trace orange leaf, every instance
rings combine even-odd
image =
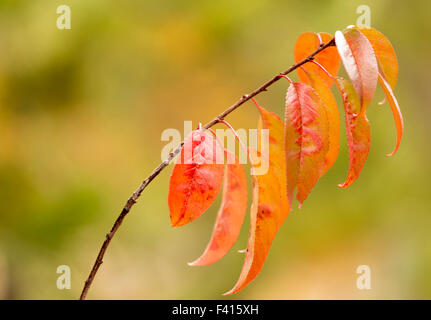
[[[390,84],[379,74],[379,78],[378,79],[381,86],[385,94],[392,111],[395,122],[395,124],[397,131],[397,138],[396,145],[392,153],[386,155],[391,156],[395,154],[399,147],[401,140],[403,132],[404,125],[403,123],[403,119],[397,100],[394,95],[391,88]]]
[[[188,264],[192,266],[201,266],[213,264],[223,257],[229,251],[236,241],[240,233],[241,227],[243,223],[247,207],[247,182],[244,170],[237,157],[228,151],[226,151],[227,159],[227,164],[225,168],[222,204],[217,216],[211,239],[204,253],[198,259]]]
[[[319,178],[329,146],[328,139],[328,120],[324,104],[313,88],[304,83],[294,82],[288,87],[286,98],[285,127],[286,160],[287,172],[287,189],[289,201],[292,204],[294,188],[297,187],[297,199],[301,205]]]
[[[220,146],[213,138],[213,137],[202,130],[195,130],[186,139],[176,163],[171,176],[169,188],[168,202],[170,210],[171,224],[175,227],[184,225],[198,218],[213,202],[217,196],[222,183],[223,171],[223,160],[218,162],[221,153],[221,160],[223,156]]]
[[[346,131],[349,150],[349,169],[345,183],[339,185],[339,187],[346,188],[352,184],[359,176],[362,170],[368,155],[370,146],[370,126],[365,112],[361,111],[361,105],[358,95],[351,82],[340,77],[336,77],[336,84],[341,94],[345,111],[345,115]]]
[[[329,42],[332,38],[330,34],[322,32],[320,33],[307,32],[300,35],[296,42],[294,52],[294,58],[296,63],[300,62],[311,54],[322,44]],[[337,75],[340,64],[340,57],[335,47],[329,47],[317,54],[314,59],[316,61],[324,67],[328,72],[334,76]],[[309,63],[303,66],[308,71],[316,73],[325,80],[326,84],[330,87],[334,81],[329,77],[318,66]],[[299,68],[297,70],[300,81],[305,83],[309,83],[309,80],[304,71]]]
[[[253,174],[253,198],[250,216],[250,233],[243,267],[239,278],[233,289],[223,295],[228,295],[238,292],[253,280],[259,273],[263,266],[276,233],[289,213],[289,204],[286,197],[286,180],[285,175],[286,169],[284,159],[284,127],[283,123],[277,115],[259,107],[261,118],[261,122],[263,129],[269,129],[269,154],[262,153],[259,149],[256,152],[258,156],[262,156],[269,162],[268,167],[268,172],[265,174]],[[250,159],[254,169],[258,161],[254,153],[250,151]]]
[[[320,176],[323,176],[332,166],[335,162],[338,156],[339,151],[340,129],[340,118],[339,113],[335,99],[330,89],[327,85],[319,75],[312,72],[307,72],[307,74],[310,80],[310,84],[319,96],[324,103],[329,125],[328,130],[328,135],[329,143],[328,150],[325,156],[324,165],[321,169]]]
[[[380,70],[378,80],[385,94],[391,108],[393,115],[397,132],[397,137],[396,146],[393,152],[386,156],[392,156],[398,149],[401,141],[403,130],[403,118],[397,101],[393,93],[393,90],[397,82],[398,72],[398,64],[395,52],[389,40],[381,33],[373,28],[361,27],[356,27],[359,31],[365,35],[370,42],[376,55],[377,60],[379,64]]]
[[[376,89],[378,73],[378,68],[376,58],[372,46],[366,37],[358,30],[351,28],[344,31],[345,32],[336,31],[335,36],[336,45],[347,73],[348,74],[359,97],[361,105],[361,108],[365,110],[369,105],[374,95]]]
[[[398,64],[396,55],[394,50],[389,40],[380,32],[373,28],[369,28],[364,26],[356,27],[354,28],[359,30],[369,41],[374,51],[379,65],[381,70],[381,73],[387,81],[393,90],[395,87],[397,82],[398,72]]]

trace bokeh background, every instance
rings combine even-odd
[[[301,210],[294,209],[278,233],[263,270],[255,281],[234,297],[221,297],[237,281],[244,257],[236,251],[245,247],[248,234],[248,220],[233,251],[213,266],[191,268],[185,263],[199,257],[209,239],[218,204],[194,223],[178,229],[171,228],[167,203],[167,187],[172,165],[150,185],[123,224],[112,243],[88,297],[94,299],[313,299],[363,298],[394,299],[431,298],[430,108],[430,65],[431,1],[343,1],[290,1],[230,0],[208,1],[174,0],[151,1],[77,0],[47,1],[1,0],[0,5],[0,299],[77,299],[103,240],[127,198],[160,161],[160,151],[165,144],[159,137],[166,128],[183,128],[183,120],[207,122],[241,96],[292,64],[294,43],[299,34],[306,31],[334,32],[356,22],[358,6],[365,4],[371,7],[371,24],[391,39],[399,58],[400,76],[396,91],[405,119],[405,133],[399,153],[393,158],[384,157],[395,144],[395,130],[389,106],[377,106],[383,95],[380,89],[368,113],[372,126],[372,143],[370,155],[360,179],[346,191],[336,187],[344,180],[348,165],[346,141],[342,140],[340,156],[335,166],[317,185]],[[287,82],[280,81],[258,99],[263,106],[282,115]],[[247,104],[227,118],[235,128],[256,128],[257,114],[252,104]],[[70,5],[72,13],[72,30],[58,30],[56,8],[62,4]],[[371,267],[372,290],[358,290],[356,268],[364,264]],[[72,290],[57,290],[58,265],[71,266]]]

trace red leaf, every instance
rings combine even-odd
[[[195,130],[186,139],[171,176],[169,188],[168,202],[170,210],[171,224],[175,227],[184,225],[198,218],[213,202],[217,196],[222,183],[223,171],[223,155],[219,145],[213,138],[213,137],[202,130]],[[220,161],[220,154],[222,160]]]
[[[227,164],[225,168],[222,204],[217,216],[211,239],[204,253],[198,259],[188,264],[192,266],[201,266],[213,264],[223,257],[229,251],[236,241],[240,233],[241,227],[243,223],[247,207],[247,182],[243,166],[239,162],[237,157],[228,151],[226,151]]]
[[[257,150],[257,155],[269,161],[267,174],[253,175],[253,198],[250,216],[250,233],[243,267],[239,278],[233,289],[224,294],[226,295],[232,294],[239,291],[252,281],[259,273],[263,266],[276,233],[289,213],[289,204],[286,197],[286,180],[285,175],[286,169],[284,159],[284,127],[283,123],[277,115],[259,107],[261,118],[260,124],[265,129],[269,129],[269,154],[262,153],[260,149]],[[253,151],[250,151],[251,162],[254,168],[259,161],[255,157]]]
[[[340,77],[336,77],[336,84],[341,94],[345,111],[345,115],[346,131],[349,150],[349,169],[345,183],[338,185],[342,188],[346,188],[352,184],[359,176],[367,159],[370,147],[370,126],[366,115],[365,110],[361,110],[361,106],[359,98],[351,82]]]
[[[333,37],[328,33],[321,32],[321,33],[306,32],[300,35],[295,44],[294,54],[295,62],[298,63],[307,57],[317,49],[321,43],[328,43]],[[317,54],[314,59],[316,61],[326,69],[331,75],[336,76],[338,72],[340,64],[340,58],[336,48],[334,47],[329,47]],[[308,63],[302,67],[308,71],[317,73],[325,82],[329,87],[333,84],[333,79],[329,77],[316,65]],[[299,68],[297,70],[300,81],[305,83],[309,83],[309,80],[304,71]]]
[[[306,84],[297,82],[291,84],[287,92],[286,99],[285,126],[286,162],[287,172],[287,189],[289,201],[292,204],[294,188],[297,188],[297,199],[301,205],[319,178],[329,146],[328,139],[328,120],[324,104],[313,88]]]
[[[319,96],[324,104],[326,112],[328,119],[328,126],[329,124],[328,133],[328,144],[329,142],[328,150],[325,156],[324,165],[321,169],[320,176],[323,176],[332,166],[335,162],[338,156],[339,151],[340,129],[340,118],[339,113],[335,99],[330,89],[319,75],[311,72],[306,72],[310,80],[310,84]]]
[[[361,105],[364,110],[368,107],[374,95],[376,89],[378,73],[378,68],[376,58],[372,46],[366,37],[358,30],[352,28],[350,29],[346,29],[343,33],[340,31],[335,32],[335,39],[337,48],[347,73],[348,74],[359,97]]]

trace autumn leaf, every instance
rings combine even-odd
[[[364,111],[368,107],[374,95],[376,89],[378,74],[378,67],[375,55],[372,46],[366,37],[359,31],[353,28],[348,28],[344,32],[336,31],[335,38],[336,46],[347,73],[353,84],[353,86],[359,97],[362,108]]]
[[[346,188],[352,184],[359,176],[367,159],[370,147],[370,126],[365,112],[361,107],[360,99],[356,91],[351,82],[340,77],[335,78],[337,86],[341,94],[345,111],[345,118],[346,130],[349,152],[349,168],[346,181],[338,186],[342,188]]]
[[[397,136],[396,145],[393,151],[386,156],[391,156],[395,154],[399,147],[401,140],[404,126],[403,122],[403,118],[399,107],[398,102],[392,90],[390,85],[383,76],[379,75],[378,80],[385,94],[387,100],[391,108],[393,115],[397,132]]]
[[[223,295],[228,295],[238,292],[253,280],[259,273],[263,266],[276,233],[289,213],[289,205],[286,195],[286,181],[285,174],[286,170],[284,158],[284,127],[283,123],[277,115],[259,107],[260,114],[261,118],[258,133],[261,128],[269,130],[269,143],[268,154],[263,153],[261,149],[250,151],[250,161],[254,167],[261,156],[269,162],[267,174],[253,174],[253,193],[252,206],[250,212],[250,230],[248,243],[244,262],[241,273],[237,282],[233,288]]]
[[[227,254],[238,238],[245,217],[247,206],[247,182],[243,166],[239,162],[238,158],[233,154],[226,150],[226,163],[224,175],[222,203],[217,216],[211,239],[204,252],[198,259],[188,264],[192,266],[201,266],[213,264]]]
[[[172,226],[176,227],[184,225],[198,218],[202,213],[206,211],[216,198],[221,186],[223,175],[223,160],[219,161],[220,155],[223,157],[222,151],[218,143],[214,140],[212,136],[202,130],[195,130],[186,139],[179,156],[175,165],[170,179],[168,201]]]
[[[380,70],[380,72],[387,81],[393,90],[396,86],[398,75],[398,63],[396,55],[391,43],[382,33],[373,28],[368,27],[364,26],[356,26],[355,28],[363,34],[369,41],[372,47],[376,57]]]
[[[297,188],[297,193],[296,197],[299,202],[300,207],[320,177],[322,168],[325,162],[325,156],[329,148],[328,131],[328,118],[326,112],[324,103],[312,87],[306,84],[297,82],[292,82],[287,91],[286,98],[285,123],[286,165],[287,169],[287,192],[290,204],[292,202],[294,189]]]
[[[306,71],[306,73],[309,78],[309,83],[316,92],[321,99],[324,104],[328,120],[328,144],[329,142],[328,150],[325,156],[324,163],[323,167],[321,167],[320,176],[323,176],[332,166],[335,162],[338,156],[339,152],[340,128],[340,118],[339,113],[335,99],[330,89],[323,79],[321,78],[319,74],[314,74],[316,73]]]
[[[397,82],[398,72],[398,64],[395,52],[389,40],[381,33],[373,28],[363,27],[354,27],[358,30],[368,39],[375,53],[380,70],[379,73],[378,80],[385,94],[387,100],[392,111],[397,133],[396,145],[392,153],[391,153],[386,156],[391,156],[395,154],[399,147],[401,140],[404,126],[403,123],[403,118],[398,103],[393,91]]]
[[[296,42],[294,52],[294,58],[296,63],[301,61],[315,51],[322,44],[329,42],[333,37],[328,33],[321,32],[321,33],[306,32],[300,35]],[[332,47],[328,47],[323,51],[317,54],[314,59],[316,61],[320,64],[333,76],[337,75],[340,64],[340,58],[336,48]],[[333,79],[327,76],[317,65],[310,64],[302,66],[308,71],[318,74],[325,82],[329,87],[333,84]],[[309,79],[303,69],[298,68],[297,70],[300,81],[305,83],[309,83]]]

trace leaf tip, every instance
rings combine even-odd
[[[344,189],[348,187],[348,186],[347,182],[346,182],[342,184],[338,184],[338,187]]]
[[[393,157],[391,156],[395,155],[396,151],[397,153],[398,148],[394,149],[391,153],[384,155],[387,157]]]
[[[187,262],[187,265],[190,266],[200,266],[199,261],[199,259],[196,260],[191,262]]]
[[[387,157],[391,157],[396,154],[399,148],[400,144],[400,138],[398,138],[397,143],[397,144],[394,149],[391,153],[384,155]]]
[[[224,293],[222,293],[222,296],[226,296],[231,295],[237,292],[235,289],[235,288],[232,289]]]
[[[180,226],[184,224],[181,224],[181,220],[176,220],[175,222],[172,218],[171,221],[171,227],[175,228]]]

